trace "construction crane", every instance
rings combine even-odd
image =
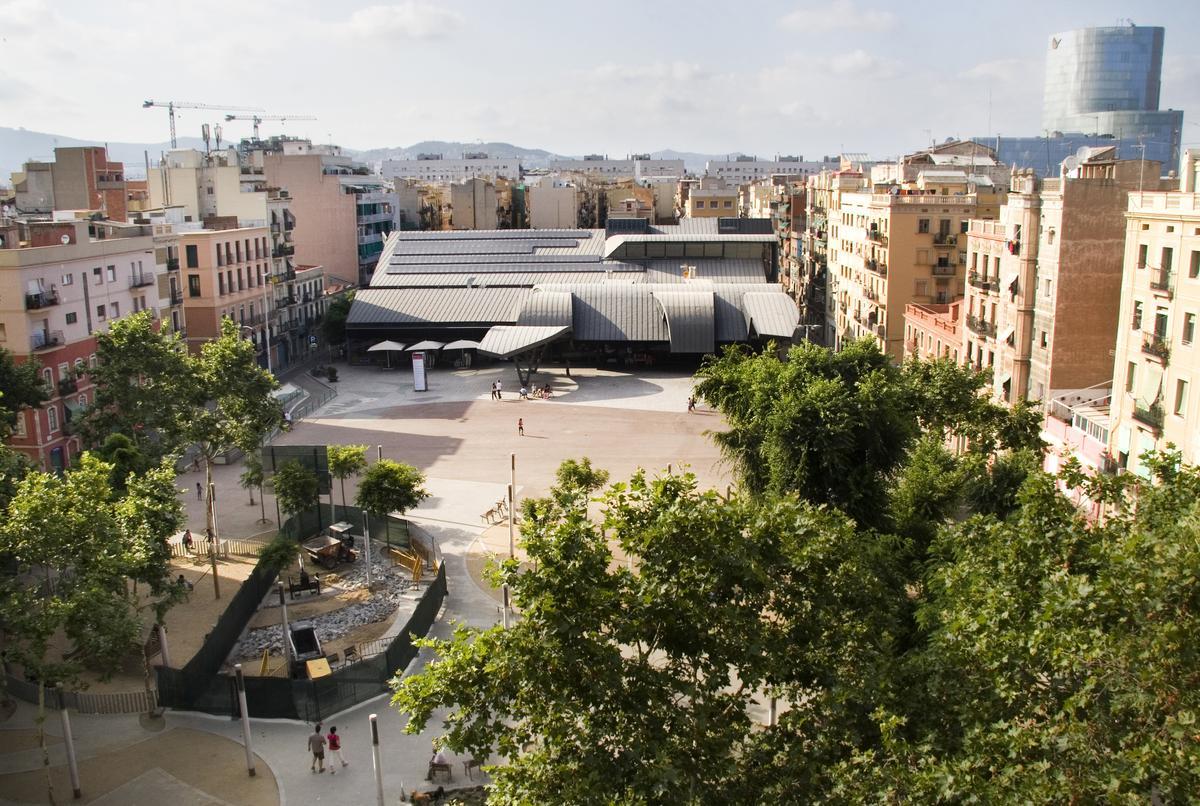
[[[172,148],[177,148],[175,109],[202,109],[222,111],[263,112],[262,108],[243,107],[227,105],[213,105],[197,103],[172,101],[162,102],[148,100],[143,102],[143,108],[164,107],[168,109],[170,122],[170,139]]]
[[[251,120],[253,123],[253,135],[255,140],[260,139],[259,134],[259,127],[262,121],[274,121],[285,122],[291,120],[317,120],[318,118],[314,116],[304,115],[240,115],[226,114],[224,119],[228,122],[238,120]]]

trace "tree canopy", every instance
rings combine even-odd
[[[424,489],[425,476],[414,466],[387,459],[382,459],[369,467],[361,477],[355,504],[370,514],[381,516],[394,511],[402,513],[416,506],[430,494]]]
[[[346,506],[345,479],[362,473],[368,466],[366,455],[368,449],[366,445],[328,445],[327,450],[328,464],[330,475],[340,481],[344,509]]]
[[[18,412],[25,407],[38,408],[48,399],[49,392],[41,376],[41,365],[35,360],[30,360],[20,363],[15,362],[12,352],[0,347],[0,441],[6,440],[16,424]]]
[[[508,585],[519,617],[509,629],[457,627],[452,637],[424,641],[436,658],[419,674],[394,680],[394,700],[414,732],[438,719],[445,744],[458,752],[507,757],[493,772],[492,803],[850,803],[1187,802],[1200,788],[1197,598],[1200,592],[1200,472],[1168,454],[1153,461],[1153,481],[1088,475],[1069,462],[1059,478],[1041,472],[1034,412],[1004,409],[984,398],[979,374],[948,365],[889,367],[869,345],[852,345],[844,358],[801,347],[786,360],[732,353],[706,366],[700,391],[726,413],[731,431],[722,439],[745,484],[728,498],[698,489],[692,476],[639,474],[596,495],[597,477],[580,462],[564,466],[547,497],[525,500],[520,534],[529,562],[503,561],[493,580]],[[1059,489],[1065,484],[1107,504],[1105,519],[1091,523]]]
[[[272,477],[271,482],[280,510],[286,515],[294,515],[316,507],[319,499],[319,481],[315,473],[308,467],[298,460],[292,459],[281,465]]]

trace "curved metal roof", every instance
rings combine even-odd
[[[785,293],[775,292],[750,292],[743,294],[742,305],[750,329],[760,336],[772,336],[790,339],[799,323],[799,311],[794,301]]]
[[[533,294],[527,299],[517,319],[517,324],[527,326],[571,326],[573,319],[572,293],[568,291],[549,291],[535,288]]]
[[[712,353],[715,348],[715,316],[713,291],[674,291],[654,294],[654,298],[660,307],[666,321],[671,353]]]

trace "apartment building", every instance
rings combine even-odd
[[[966,245],[964,235],[972,218],[996,219],[1003,198],[988,177],[965,170],[936,169],[911,171],[912,179],[870,185],[850,171],[836,175],[829,213],[828,256],[830,278],[837,285],[832,296],[833,341],[829,344],[838,350],[847,339],[872,337],[882,349],[899,362],[904,354],[906,306],[911,303],[948,304],[964,295]],[[910,156],[919,160],[927,151]]]
[[[527,192],[530,228],[535,229],[573,229],[577,224],[579,205],[578,188],[572,184],[544,180],[528,187]]]
[[[909,303],[905,310],[905,327],[904,360],[914,357],[924,360],[947,359],[959,363],[963,342],[962,307],[962,300],[945,304],[927,303]]]
[[[57,210],[79,210],[100,211],[108,220],[125,221],[127,214],[127,190],[123,163],[109,160],[105,146],[56,148],[54,162],[28,162],[23,166],[23,170],[12,175],[17,211],[23,213],[47,213]]]
[[[271,340],[267,315],[271,309],[275,292],[271,277],[271,255],[268,229],[265,225],[242,227],[232,219],[210,219],[205,229],[182,232],[179,236],[183,279],[186,284],[184,299],[187,323],[186,342],[190,350],[198,351],[204,343],[220,336],[222,318],[229,318],[244,328],[243,334],[255,343],[263,366],[267,365],[266,349]]]
[[[516,180],[521,179],[522,171],[520,160],[516,158],[495,158],[485,153],[466,152],[461,159],[445,159],[442,154],[419,154],[413,159],[391,159],[383,160],[380,167],[380,174],[387,179],[414,180],[429,183],[456,183],[476,178],[493,180],[501,178]]]
[[[596,178],[621,178],[639,180],[655,177],[668,178],[677,178],[686,175],[686,169],[684,161],[680,159],[652,159],[649,154],[635,154],[626,159],[609,159],[606,155],[592,154],[579,159],[553,159],[549,161],[548,168],[551,172],[584,174]]]
[[[801,178],[817,174],[824,170],[837,170],[839,166],[838,161],[805,162],[801,156],[781,156],[774,160],[760,160],[753,156],[742,155],[726,160],[711,160],[706,163],[705,175],[737,185],[769,178],[774,175]]]
[[[451,223],[454,230],[493,230],[498,228],[499,222],[497,211],[497,194],[495,185],[482,179],[477,178],[450,185],[450,201],[452,209]]]
[[[695,185],[690,187],[685,200],[682,205],[683,218],[705,218],[734,217],[738,216],[739,200],[739,190],[737,186],[728,184],[725,180],[705,176]]]
[[[95,399],[87,369],[96,362],[96,334],[106,331],[113,321],[136,311],[152,310],[156,319],[162,316],[161,282],[169,267],[160,261],[152,228],[107,221],[77,220],[64,217],[56,221],[24,222],[0,218],[0,332],[0,346],[14,354],[17,362],[38,361],[51,399],[40,409],[20,411],[11,445],[47,471],[68,468],[83,448],[71,425]]]
[[[291,197],[290,210],[302,224],[294,233],[294,257],[298,264],[323,266],[326,274],[367,284],[388,233],[401,228],[399,198],[392,189],[390,180],[371,174],[367,166],[344,155],[339,147],[290,138],[273,138],[259,143],[246,159],[251,167],[262,168],[268,186],[286,189]]]
[[[1129,193],[1128,202],[1124,267],[1112,384],[1111,416],[1113,421],[1108,440],[1109,452],[1118,467],[1145,475],[1142,453],[1172,445],[1182,452],[1184,462],[1195,464],[1200,458],[1200,401],[1194,387],[1200,380],[1200,346],[1197,342],[1197,319],[1200,309],[1200,150],[1186,149],[1182,158],[1179,189]]]

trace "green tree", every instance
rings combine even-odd
[[[135,476],[148,470],[153,464],[149,458],[141,453],[134,441],[123,433],[112,433],[104,441],[102,445],[94,450],[95,455],[113,466],[112,486],[119,491],[124,491],[131,475]]]
[[[108,331],[97,335],[97,365],[88,370],[95,388],[95,400],[86,413],[81,428],[85,441],[92,445],[100,444],[113,434],[123,435],[134,443],[134,447],[154,465],[163,457],[180,451],[186,444],[186,423],[196,392],[191,359],[178,335],[157,327],[150,311],[141,311],[113,321]]]
[[[320,326],[322,336],[329,346],[344,344],[346,338],[346,323],[354,298],[354,291],[333,299],[327,307]]]
[[[216,456],[236,448],[247,454],[257,450],[266,434],[282,422],[282,406],[271,392],[279,386],[273,375],[258,366],[254,344],[240,337],[238,326],[226,317],[221,324],[221,336],[203,345],[199,356],[187,356],[186,367],[188,377],[183,434],[188,442],[196,444],[204,461],[206,477],[205,494],[207,532],[216,535],[212,503],[212,469]]]
[[[272,477],[271,482],[279,507],[285,516],[301,514],[319,506],[319,481],[314,471],[298,460],[293,459],[281,465]]]
[[[366,445],[331,445],[326,448],[330,475],[338,479],[340,483],[344,509],[346,508],[345,479],[349,477],[358,475],[369,466],[365,455],[368,449]]]
[[[27,473],[34,469],[32,462],[25,456],[0,443],[0,511],[4,510],[15,493],[19,482]]]
[[[49,391],[46,387],[41,376],[41,364],[33,359],[19,363],[15,361],[12,352],[0,347],[0,441],[6,440],[16,424],[18,413],[23,407],[38,408],[48,399]]]
[[[425,476],[416,467],[383,458],[367,469],[359,482],[355,505],[373,516],[385,518],[391,512],[403,513],[416,506],[430,495],[424,488]],[[390,520],[386,520],[388,537],[390,543]]]
[[[261,457],[261,450],[256,450],[245,455],[243,472],[239,475],[239,484],[250,492],[250,506],[254,504],[253,489],[257,488],[261,494],[259,499],[261,516],[259,522],[264,523],[268,522],[265,512],[265,503],[263,493],[263,489],[266,479]]]
[[[144,637],[147,611],[157,623],[179,596],[170,580],[168,538],[183,520],[174,485],[174,472],[166,463],[130,480],[126,494],[118,495],[111,484],[112,466],[85,452],[78,465],[61,476],[31,471],[21,481],[0,522],[0,551],[18,572],[0,576],[0,622],[4,623],[6,660],[21,668],[26,678],[39,684],[38,729],[52,802],[53,796],[44,731],[46,686],[77,682],[85,669],[95,670],[103,679],[113,674]],[[53,643],[60,634],[72,644],[72,651],[64,653]]]

